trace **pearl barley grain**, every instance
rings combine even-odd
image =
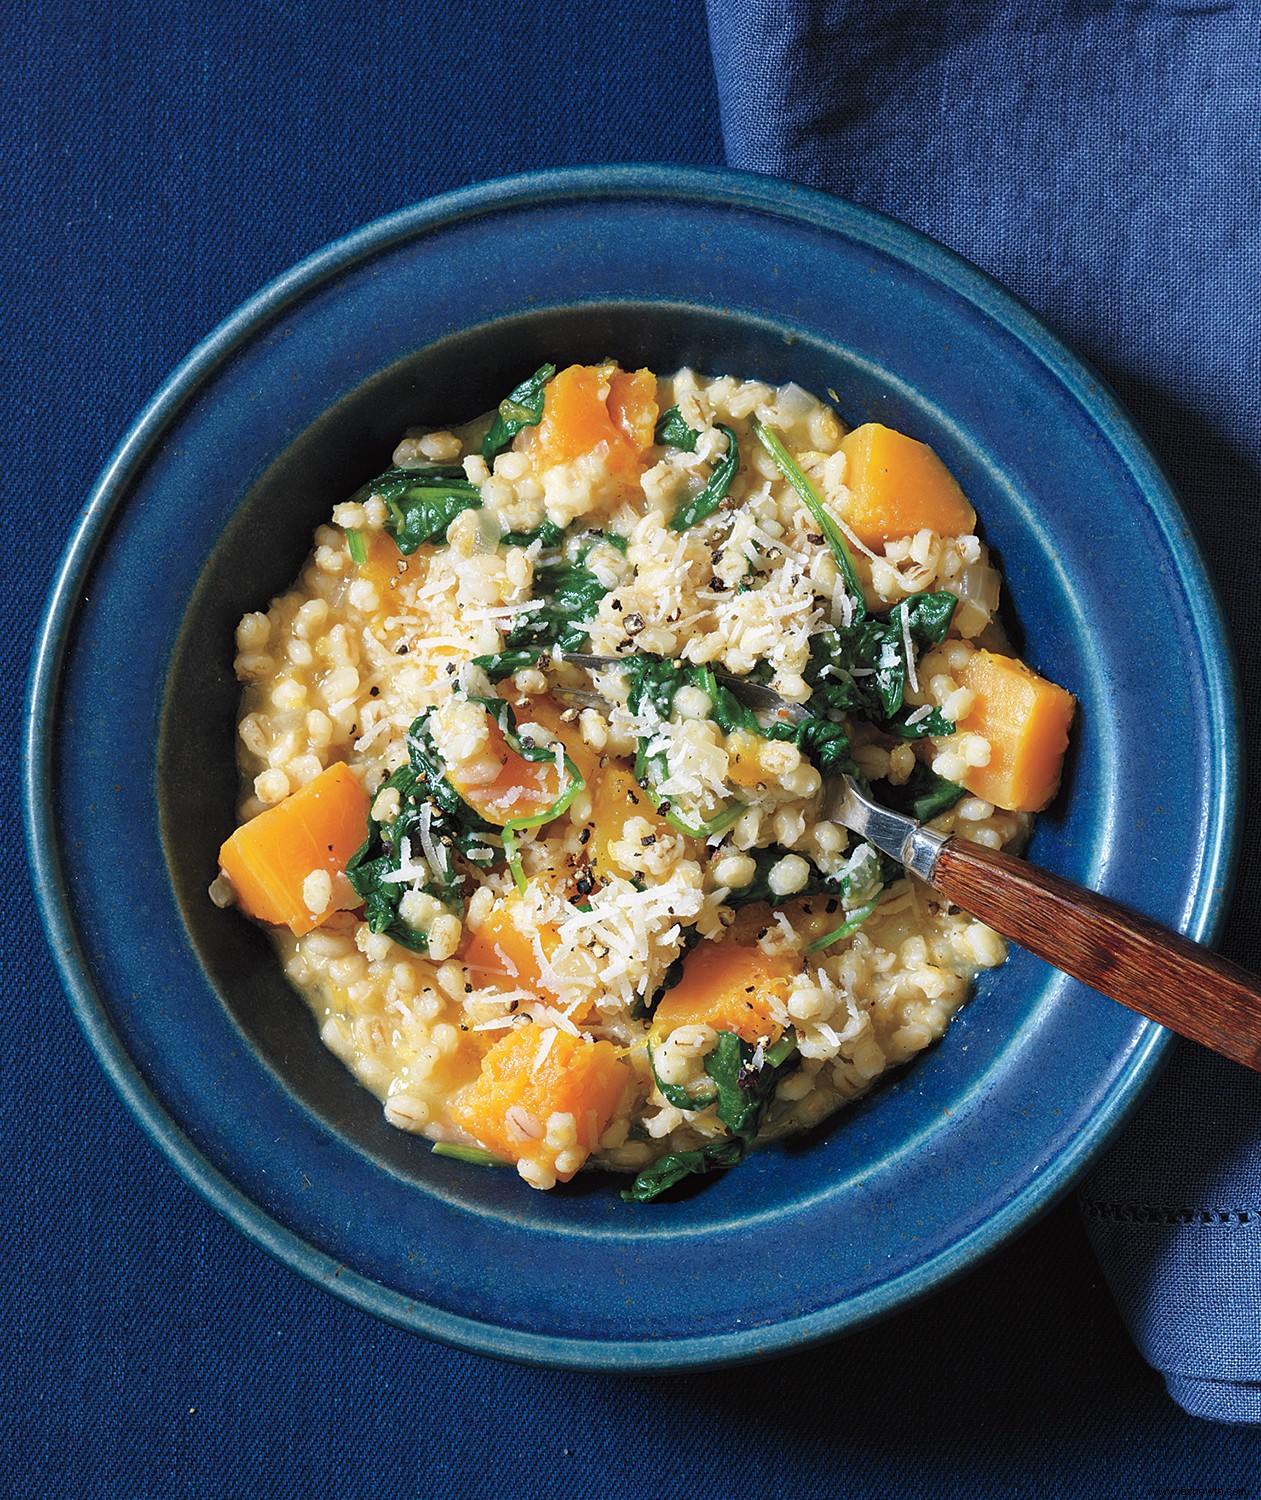
[[[768,885],[773,894],[780,897],[792,895],[804,888],[809,876],[809,866],[806,860],[797,855],[788,855],[776,862],[772,867],[768,877]]]

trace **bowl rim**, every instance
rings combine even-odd
[[[1203,687],[1211,718],[1214,785],[1219,787],[1186,933],[1211,944],[1224,922],[1241,834],[1241,709],[1230,639],[1216,589],[1167,476],[1108,382],[1064,346],[1030,309],[986,273],[934,240],[873,210],[776,178],[712,168],[633,163],[530,172],[463,187],[378,218],[312,253],[253,294],[192,349],[143,407],[97,476],[56,569],[32,653],[24,717],[22,780],[23,823],[34,890],[50,949],[77,1022],[120,1097],[181,1177],[249,1239],[302,1275],[389,1322],[476,1352],[549,1367],[645,1373],[741,1362],[791,1350],[861,1327],[962,1275],[1055,1203],[1123,1127],[1167,1057],[1173,1036],[1151,1022],[1140,1025],[1132,1053],[1107,1102],[1059,1155],[1003,1208],[934,1257],[846,1301],[843,1320],[833,1306],[764,1328],[670,1340],[587,1340],[504,1327],[431,1307],[347,1267],[284,1226],[211,1164],[148,1086],[106,1013],[72,916],[53,814],[52,767],[64,664],[78,614],[81,587],[135,474],[163,433],[234,351],[297,301],[356,264],[422,231],[559,198],[704,200],[812,225],[886,251],[979,309],[1029,350],[1071,392],[1104,431],[1139,486],[1173,559],[1190,621],[1210,673]]]

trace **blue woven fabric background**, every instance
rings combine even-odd
[[[190,347],[257,287],[327,240],[432,192],[531,167],[634,159],[746,165],[829,186],[924,228],[1000,275],[1121,388],[1180,485],[1228,599],[1250,704],[1259,701],[1251,579],[1257,547],[1261,422],[1257,393],[1257,18],[1242,7],[960,4],[948,13],[891,3],[854,13],[720,4],[704,9],[579,0],[560,10],[487,0],[469,22],[447,7],[278,0],[210,5],[0,3],[4,58],[0,415],[6,440],[3,551],[5,838],[0,860],[3,1134],[0,1138],[0,1495],[17,1497],[542,1496],[1125,1496],[1258,1495],[1259,1434],[1186,1416],[1136,1350],[1070,1201],[969,1277],[879,1327],[788,1361],[702,1376],[625,1380],[520,1369],[442,1348],[373,1321],[279,1267],[219,1219],[170,1170],[120,1106],[68,1015],[29,892],[15,800],[19,711],[31,638],[58,555],[92,477],[138,408]],[[1172,1099],[1208,1175],[1186,1188],[1200,1204],[1222,1162],[1220,1122],[1256,1117],[1251,1081],[1182,1054],[1148,1110]],[[1144,1180],[1157,1190],[1162,1137],[1128,1136],[1095,1176],[1090,1201],[1111,1205]],[[1246,866],[1225,946],[1240,961],[1261,967],[1261,879]],[[1242,1300],[1228,1317],[1256,1337],[1258,1302]],[[1113,1282],[1133,1318],[1135,1278],[1117,1261]],[[1098,1215],[1105,1255],[1125,1221],[1111,1208]],[[987,108],[972,81],[982,64],[994,92]],[[1177,1234],[1159,1211],[1143,1233]],[[841,149],[810,155],[824,131]],[[795,112],[822,99],[827,118]]]

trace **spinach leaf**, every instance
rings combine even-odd
[[[427,725],[432,709],[415,719],[407,734],[408,762],[389,777],[382,787],[399,792],[399,812],[394,819],[383,823],[370,815],[368,837],[347,864],[346,874],[357,894],[365,900],[365,919],[373,932],[384,933],[412,951],[425,951],[426,939],[400,916],[399,905],[412,882],[398,879],[407,852],[413,865],[425,864],[429,874],[419,887],[456,911],[462,910],[465,876],[454,862],[453,853],[484,869],[499,860],[498,852],[487,842],[498,838],[501,831],[481,818],[447,780]],[[423,854],[426,836],[437,857],[435,869]]]
[[[510,1164],[502,1158],[497,1157],[490,1152],[478,1147],[468,1146],[445,1142],[434,1142],[431,1147],[431,1153],[435,1156],[448,1158],[479,1166],[492,1167],[504,1167]]]
[[[902,611],[906,614],[913,642],[921,647],[939,644],[944,640],[958,603],[956,595],[944,590],[933,592],[922,592],[910,595],[890,611],[890,618]]]
[[[953,594],[942,591],[909,596],[882,617],[866,616],[846,626],[829,627],[814,636],[804,675],[812,690],[807,705],[812,716],[798,722],[776,721],[761,731],[769,738],[794,742],[824,776],[856,772],[843,716],[862,715],[892,737],[907,740],[953,733],[955,726],[935,707],[927,713],[904,704],[908,673],[907,636],[914,654],[944,640],[957,600]]]
[[[738,438],[730,427],[720,424],[720,429],[727,438],[727,452],[719,463],[715,465],[704,488],[681,506],[669,523],[670,529],[676,532],[685,531],[714,513],[729,491],[739,467]]]
[[[375,496],[383,500],[387,509],[385,528],[403,554],[412,554],[421,544],[442,540],[451,522],[465,510],[481,508],[480,490],[466,476],[462,467],[456,464],[431,466],[417,469],[393,468],[356,492],[351,501],[362,503]]]
[[[630,1188],[621,1190],[622,1199],[629,1202],[649,1202],[689,1176],[732,1167],[744,1159],[747,1149],[742,1141],[728,1136],[711,1140],[699,1149],[667,1153],[639,1173]]]
[[[687,1111],[695,1111],[705,1108],[717,1098],[717,1091],[711,1091],[702,1096],[692,1095],[686,1087],[667,1083],[661,1079],[656,1067],[653,1049],[649,1046],[648,1053],[650,1067],[655,1085],[666,1101],[675,1108]]]
[[[549,520],[545,520],[530,530],[506,533],[500,539],[500,545],[526,548],[537,541],[545,551],[556,550],[564,543],[569,531]],[[615,532],[589,531],[584,538],[580,538],[576,556],[577,561],[582,562],[595,544],[603,542],[611,546],[624,555],[628,547],[628,539]]]
[[[706,839],[723,832],[734,824],[745,811],[748,804],[733,800],[705,822],[691,823],[671,807],[664,814],[665,821],[672,827],[687,836],[698,839]]]
[[[538,813],[510,819],[499,829],[504,855],[518,890],[525,892],[526,882],[516,851],[515,834],[540,826],[561,815],[585,786],[585,780],[569,755],[564,754],[563,765],[569,779],[552,803]],[[483,707],[495,720],[508,746],[525,760],[532,762],[551,762],[555,760],[555,749],[518,734],[514,710],[505,700],[494,698],[470,697],[469,701]]]
[[[737,729],[761,732],[756,716],[722,683],[708,666],[681,663],[644,652],[622,659],[622,671],[627,684],[627,706],[635,715],[648,705],[662,721],[669,719],[677,692],[685,686],[695,687],[707,694],[711,702],[710,717],[726,735]],[[672,808],[665,813],[666,820],[679,831],[694,838],[707,838],[732,825],[745,809],[745,804],[734,800],[707,821],[698,825],[687,822]],[[647,739],[640,738],[637,745],[635,775],[643,782],[659,783],[669,776],[665,752],[649,756]]]
[[[949,721],[936,706],[920,717],[920,711],[904,706],[894,718],[880,722],[880,728],[892,736],[904,740],[912,740],[933,736],[947,736],[955,732],[956,725]]]
[[[719,1117],[732,1134],[710,1141],[696,1150],[667,1153],[642,1171],[621,1195],[625,1201],[648,1202],[689,1176],[729,1168],[741,1162],[755,1138],[765,1110],[781,1080],[799,1061],[795,1039],[790,1032],[771,1048],[765,1050],[760,1068],[754,1065],[755,1049],[732,1032],[719,1032],[717,1045],[705,1060],[705,1071],[714,1081]],[[677,1107],[696,1109],[713,1101],[708,1099]]]
[[[840,569],[852,607],[854,622],[861,621],[866,612],[865,598],[854,560],[844,533],[829,512],[817,489],[786,448],[777,434],[756,420],[753,424],[754,435],[796,491],[820,529]]]
[[[811,942],[805,950],[807,954],[815,953],[843,939],[851,936],[860,929],[869,916],[873,914],[879,903],[878,898],[856,909],[836,928]]]
[[[685,422],[677,405],[663,413],[657,424],[654,435],[654,440],[657,444],[670,446],[689,453],[695,452],[700,433]]]
[[[483,440],[481,451],[483,459],[489,464],[502,452],[525,427],[537,425],[543,415],[545,395],[544,387],[555,373],[555,366],[546,364],[520,383],[500,402],[494,422]]]
[[[717,1115],[735,1136],[749,1145],[754,1141],[764,1108],[768,1105],[780,1080],[796,1068],[800,1059],[795,1040],[791,1033],[787,1033],[772,1047],[765,1049],[760,1066],[755,1064],[756,1049],[733,1032],[719,1031],[715,1048],[705,1057],[704,1070],[715,1081],[718,1104]]]
[[[506,650],[473,658],[473,663],[484,671],[491,682],[496,683],[519,672],[539,665],[541,657],[546,658],[546,653],[537,648],[518,648],[513,650]]]
[[[756,903],[764,903],[774,906],[789,900],[819,896],[833,898],[849,907],[873,892],[872,877],[875,872],[879,889],[903,874],[902,867],[893,861],[888,861],[869,844],[860,843],[849,856],[844,867],[833,875],[827,875],[807,858],[808,873],[805,885],[788,897],[774,894],[769,883],[770,871],[789,851],[776,844],[746,851],[755,863],[755,875],[747,886],[732,890],[725,900],[725,904],[737,909]]]
[[[500,652],[475,658],[474,662],[495,682],[533,665],[553,650],[580,651],[588,640],[587,622],[596,613],[607,589],[594,574],[581,563],[558,562],[535,567],[534,590],[539,607],[519,615],[505,636],[505,648]]]
[[[537,541],[541,543],[544,550],[550,550],[559,546],[564,539],[565,529],[548,520],[544,520],[540,525],[528,531],[507,533],[500,538],[501,545],[525,548]]]
[[[920,822],[926,822],[953,807],[965,794],[965,788],[937,774],[918,760],[909,778],[902,786],[882,786],[881,801],[893,809],[913,817]]]
[[[881,725],[898,723],[909,669],[907,642],[914,653],[943,641],[958,600],[953,594],[944,591],[910,595],[882,617],[867,617],[845,626],[828,627],[812,639],[810,659],[803,674],[811,687],[810,709],[816,713],[857,712]],[[935,728],[930,733],[952,732]]]
[[[755,714],[742,704],[726,685],[718,681],[712,669],[708,666],[685,663],[642,652],[620,659],[619,665],[628,687],[627,704],[631,713],[638,714],[647,703],[661,719],[669,719],[677,692],[685,686],[695,687],[707,694],[713,706],[710,717],[726,735],[739,728],[761,733]]]
[[[775,721],[763,731],[768,738],[796,743],[802,753],[808,756],[822,776],[827,777],[844,773],[854,774],[857,769],[851,753],[851,741],[843,722],[826,717],[812,718],[794,724],[790,721]]]
[[[400,819],[390,824],[380,823],[370,815],[368,837],[347,863],[346,875],[357,894],[364,899],[364,917],[373,933],[385,933],[409,950],[424,952],[428,946],[426,937],[404,922],[399,914],[399,905],[407,887],[387,879],[400,869],[403,840],[411,821],[400,813]],[[416,782],[408,767],[403,767],[393,773],[380,789],[395,788],[402,798],[407,798]]]
[[[565,651],[580,651],[589,637],[586,623],[595,615],[607,589],[595,574],[579,562],[549,564],[535,569],[534,596],[545,601],[541,608],[520,616],[506,635],[506,645],[510,650],[532,645],[536,651],[555,648]]]
[[[570,779],[555,801],[541,812],[498,826],[487,821],[461,797],[448,778],[429,727],[432,708],[414,720],[407,734],[408,763],[395,771],[382,786],[399,792],[399,812],[385,824],[370,816],[368,837],[348,863],[346,873],[353,887],[365,901],[365,917],[372,932],[382,932],[414,951],[424,951],[427,939],[408,925],[399,910],[403,896],[416,882],[399,878],[407,854],[410,867],[425,866],[427,875],[418,888],[461,913],[466,877],[453,860],[453,853],[482,870],[506,860],[519,886],[522,882],[515,854],[515,834],[561,815],[586,783],[568,755],[563,762]],[[526,759],[534,762],[555,760],[555,750],[518,735],[513,707],[502,699],[471,697],[494,718],[509,747]],[[436,857],[431,863],[424,852],[426,838]]]
[[[410,765],[427,798],[456,828],[462,840],[471,844],[478,842],[470,836],[485,834],[496,835],[500,831],[466,803],[446,776],[444,763],[433,740],[429,722],[435,710],[430,709],[413,721],[407,737]]]

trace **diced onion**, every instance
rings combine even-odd
[[[780,423],[809,419],[818,409],[819,401],[807,391],[795,383],[790,382],[780,387],[777,392],[777,416]]]
[[[962,572],[953,589],[960,601],[953,623],[964,638],[972,638],[981,632],[990,621],[998,608],[1000,593],[1000,575],[992,568],[980,562],[970,565]]]
[[[955,591],[960,599],[974,604],[991,617],[998,607],[1000,592],[1000,581],[998,573],[992,568],[982,563],[975,563],[968,566],[960,577]]]

